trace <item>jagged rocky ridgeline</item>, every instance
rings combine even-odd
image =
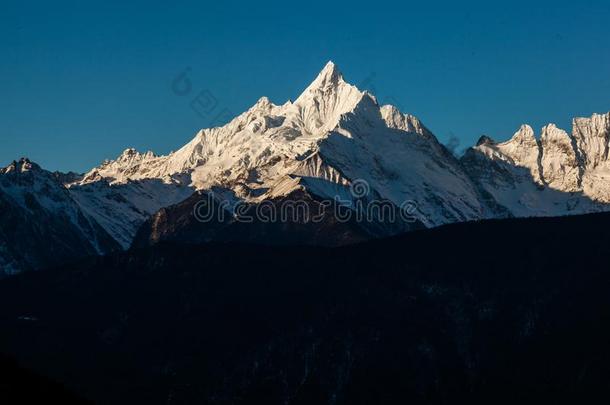
[[[298,235],[301,226],[271,227],[222,226],[222,240],[245,234],[247,242],[271,235],[271,241],[287,231],[296,236],[294,242],[336,244],[397,233],[410,229],[470,220],[518,216],[554,216],[607,210],[610,197],[608,146],[610,139],[610,114],[575,119],[571,135],[549,124],[537,140],[530,126],[523,126],[508,142],[496,143],[486,137],[457,160],[417,118],[388,105],[380,106],[374,96],[346,82],[335,65],[330,61],[315,79],[295,101],[276,106],[264,97],[248,110],[224,126],[200,130],[192,141],[173,153],[163,156],[128,149],[115,160],[107,161],[82,176],[53,174],[38,168],[34,171],[23,168],[34,166],[28,160],[17,161],[0,172],[0,199],[4,208],[0,222],[13,224],[13,228],[3,226],[0,235],[0,267],[5,273],[48,265],[47,255],[39,257],[37,240],[32,238],[30,247],[19,247],[34,229],[52,236],[39,242],[54,240],[52,249],[65,248],[71,258],[74,249],[83,254],[105,253],[118,247],[129,248],[136,237],[140,246],[162,240],[187,240],[199,235],[198,241],[213,240],[218,234],[218,227],[211,233],[209,224],[196,223],[191,214],[198,199],[194,192],[205,193],[213,190],[218,198],[254,206],[264,201],[280,202],[298,196],[313,205],[340,196],[343,201],[354,201],[350,188],[356,181],[365,181],[368,200],[383,200],[399,206],[406,201],[414,202],[413,223],[397,226],[390,224],[339,226],[329,218],[319,227]],[[68,233],[86,245],[87,249],[76,248],[57,222],[48,220],[44,226],[39,218],[59,218],[57,213],[72,212],[59,222],[71,228]],[[319,238],[335,231],[337,238]]]
[[[61,176],[48,172],[26,159],[22,159],[0,170],[0,277],[4,274],[11,274],[25,270],[35,269],[59,264],[76,257],[106,253],[120,249],[120,245],[101,227],[97,221],[83,211],[71,193],[60,181]]]

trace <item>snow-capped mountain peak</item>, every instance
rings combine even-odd
[[[0,168],[0,173],[5,174],[13,172],[16,173],[20,173],[33,171],[35,172],[41,170],[40,166],[33,162],[27,157],[21,157],[18,161],[14,161],[10,164],[4,168]]]
[[[352,111],[356,106],[366,95],[354,86],[346,82],[336,65],[332,62],[328,62],[311,84],[305,89],[292,105],[288,106],[286,113],[288,122],[309,134],[317,136],[322,136],[328,131],[332,130],[337,125],[341,115]]]
[[[337,66],[331,61],[329,61],[320,72],[310,85],[308,86],[297,100],[304,98],[313,93],[320,91],[327,91],[335,89],[345,83],[343,76]]]
[[[533,130],[531,126],[524,124],[519,129],[507,142],[497,143],[492,142],[484,143],[476,147],[480,151],[490,158],[503,160],[512,165],[526,168],[532,172],[532,175],[536,180],[539,179],[538,162],[539,146]]]
[[[254,202],[289,194],[298,189],[304,189],[322,198],[332,198],[338,195],[349,196],[349,183],[363,179],[369,183],[372,195],[389,200],[398,205],[409,199],[419,199],[418,214],[421,222],[432,225],[487,216],[485,204],[481,204],[476,190],[458,164],[416,117],[401,112],[394,106],[380,107],[374,96],[348,83],[336,65],[330,61],[293,102],[275,105],[266,97],[260,98],[253,106],[222,127],[201,129],[190,142],[165,157],[128,149],[116,159],[105,163],[87,173],[80,184],[72,185],[71,189],[91,212],[99,212],[98,204],[106,208],[117,204],[117,199],[110,195],[93,204],[87,203],[97,194],[83,192],[102,180],[134,206],[130,209],[144,213],[130,217],[133,225],[163,205],[150,202],[176,203],[190,192],[220,187],[231,190],[235,198]],[[109,213],[97,220],[125,243],[136,227],[110,223],[113,216]],[[125,188],[146,184],[147,195],[140,198],[125,195]]]
[[[128,148],[115,159],[106,161],[84,175],[48,173],[25,158],[0,170],[0,197],[27,216],[32,215],[32,207],[45,213],[69,213],[69,220],[80,234],[91,237],[89,248],[101,252],[112,248],[103,235],[109,235],[124,248],[129,247],[139,229],[154,216],[164,220],[150,222],[159,227],[172,216],[156,215],[174,205],[185,215],[179,215],[180,226],[193,219],[188,206],[202,193],[214,192],[218,197],[253,205],[305,195],[308,202],[339,199],[348,206],[362,199],[388,202],[397,207],[410,202],[416,224],[431,227],[447,223],[495,217],[557,215],[607,210],[610,203],[610,113],[575,119],[571,134],[550,123],[542,129],[539,139],[529,125],[522,125],[509,140],[498,143],[485,136],[458,161],[417,118],[390,105],[380,106],[375,97],[349,83],[334,63],[329,61],[295,101],[277,105],[262,96],[247,110],[223,126],[199,130],[190,142],[170,154],[161,156]],[[365,183],[367,196],[354,195],[352,186]],[[166,223],[164,231],[156,234],[171,234],[174,224]],[[384,228],[377,235],[388,234],[396,229]]]

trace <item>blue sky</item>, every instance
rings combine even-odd
[[[610,111],[610,1],[579,3],[563,1],[541,2],[370,2],[366,3],[306,2],[162,2],[69,1],[43,2],[4,1],[0,13],[0,165],[25,155],[51,170],[87,170],[107,158],[114,157],[127,147],[166,153],[181,147],[200,128],[246,109],[264,94],[277,104],[297,97],[328,60],[334,60],[349,82],[371,89],[382,102],[393,102],[406,112],[417,115],[445,143],[451,136],[459,138],[462,148],[470,145],[483,133],[498,139],[508,139],[521,123],[529,123],[537,129],[550,121],[569,128],[571,117]],[[214,110],[199,115],[190,106],[190,101],[202,92],[216,101]],[[190,93],[182,96],[171,89],[173,80],[186,70],[192,85]]]

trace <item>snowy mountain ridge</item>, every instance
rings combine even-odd
[[[406,201],[416,202],[416,219],[427,228],[462,221],[515,216],[554,216],[607,210],[610,202],[610,165],[608,153],[610,141],[610,113],[574,119],[571,135],[549,123],[537,139],[531,126],[523,125],[509,141],[499,143],[484,137],[460,159],[455,158],[417,118],[389,105],[380,106],[374,96],[348,83],[335,65],[330,61],[295,101],[276,105],[263,96],[252,107],[223,126],[200,130],[191,141],[175,152],[162,156],[127,148],[117,159],[105,162],[82,176],[44,173],[43,178],[53,177],[63,188],[71,207],[112,237],[123,248],[129,247],[140,226],[158,210],[183,202],[196,191],[222,190],[232,199],[253,204],[286,197],[297,191],[306,193],[316,199],[353,198],[349,187],[357,181],[366,181],[369,193],[368,198],[389,200],[397,206]],[[42,189],[12,188],[9,173],[18,169],[10,166],[0,173],[0,178],[16,201],[30,193],[44,193]],[[18,170],[30,170],[23,163]],[[82,234],[92,234],[85,229]]]
[[[473,180],[500,204],[510,210],[513,216],[554,216],[607,210],[610,202],[610,174],[607,150],[610,139],[610,113],[602,115],[596,113],[590,118],[575,118],[571,135],[551,123],[543,127],[539,138],[535,137],[534,131],[529,125],[523,125],[510,140],[498,143],[486,137],[482,138],[476,146],[467,151],[461,161]]]

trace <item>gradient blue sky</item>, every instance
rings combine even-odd
[[[296,98],[329,59],[336,62],[349,82],[371,89],[382,102],[393,101],[404,111],[415,114],[444,142],[455,135],[466,148],[483,133],[498,139],[509,138],[521,123],[529,123],[538,129],[549,121],[568,128],[572,117],[610,111],[610,1],[581,3],[555,0],[551,2],[384,2],[352,3],[320,2],[187,2],[44,1],[3,1],[0,13],[0,165],[26,155],[49,169],[84,171],[131,146],[164,154],[185,144],[199,128],[208,126],[218,114],[240,113],[265,94],[275,103]],[[213,112],[199,116],[188,104],[202,90],[218,99]],[[172,92],[172,81],[189,66],[192,93],[181,96]]]

